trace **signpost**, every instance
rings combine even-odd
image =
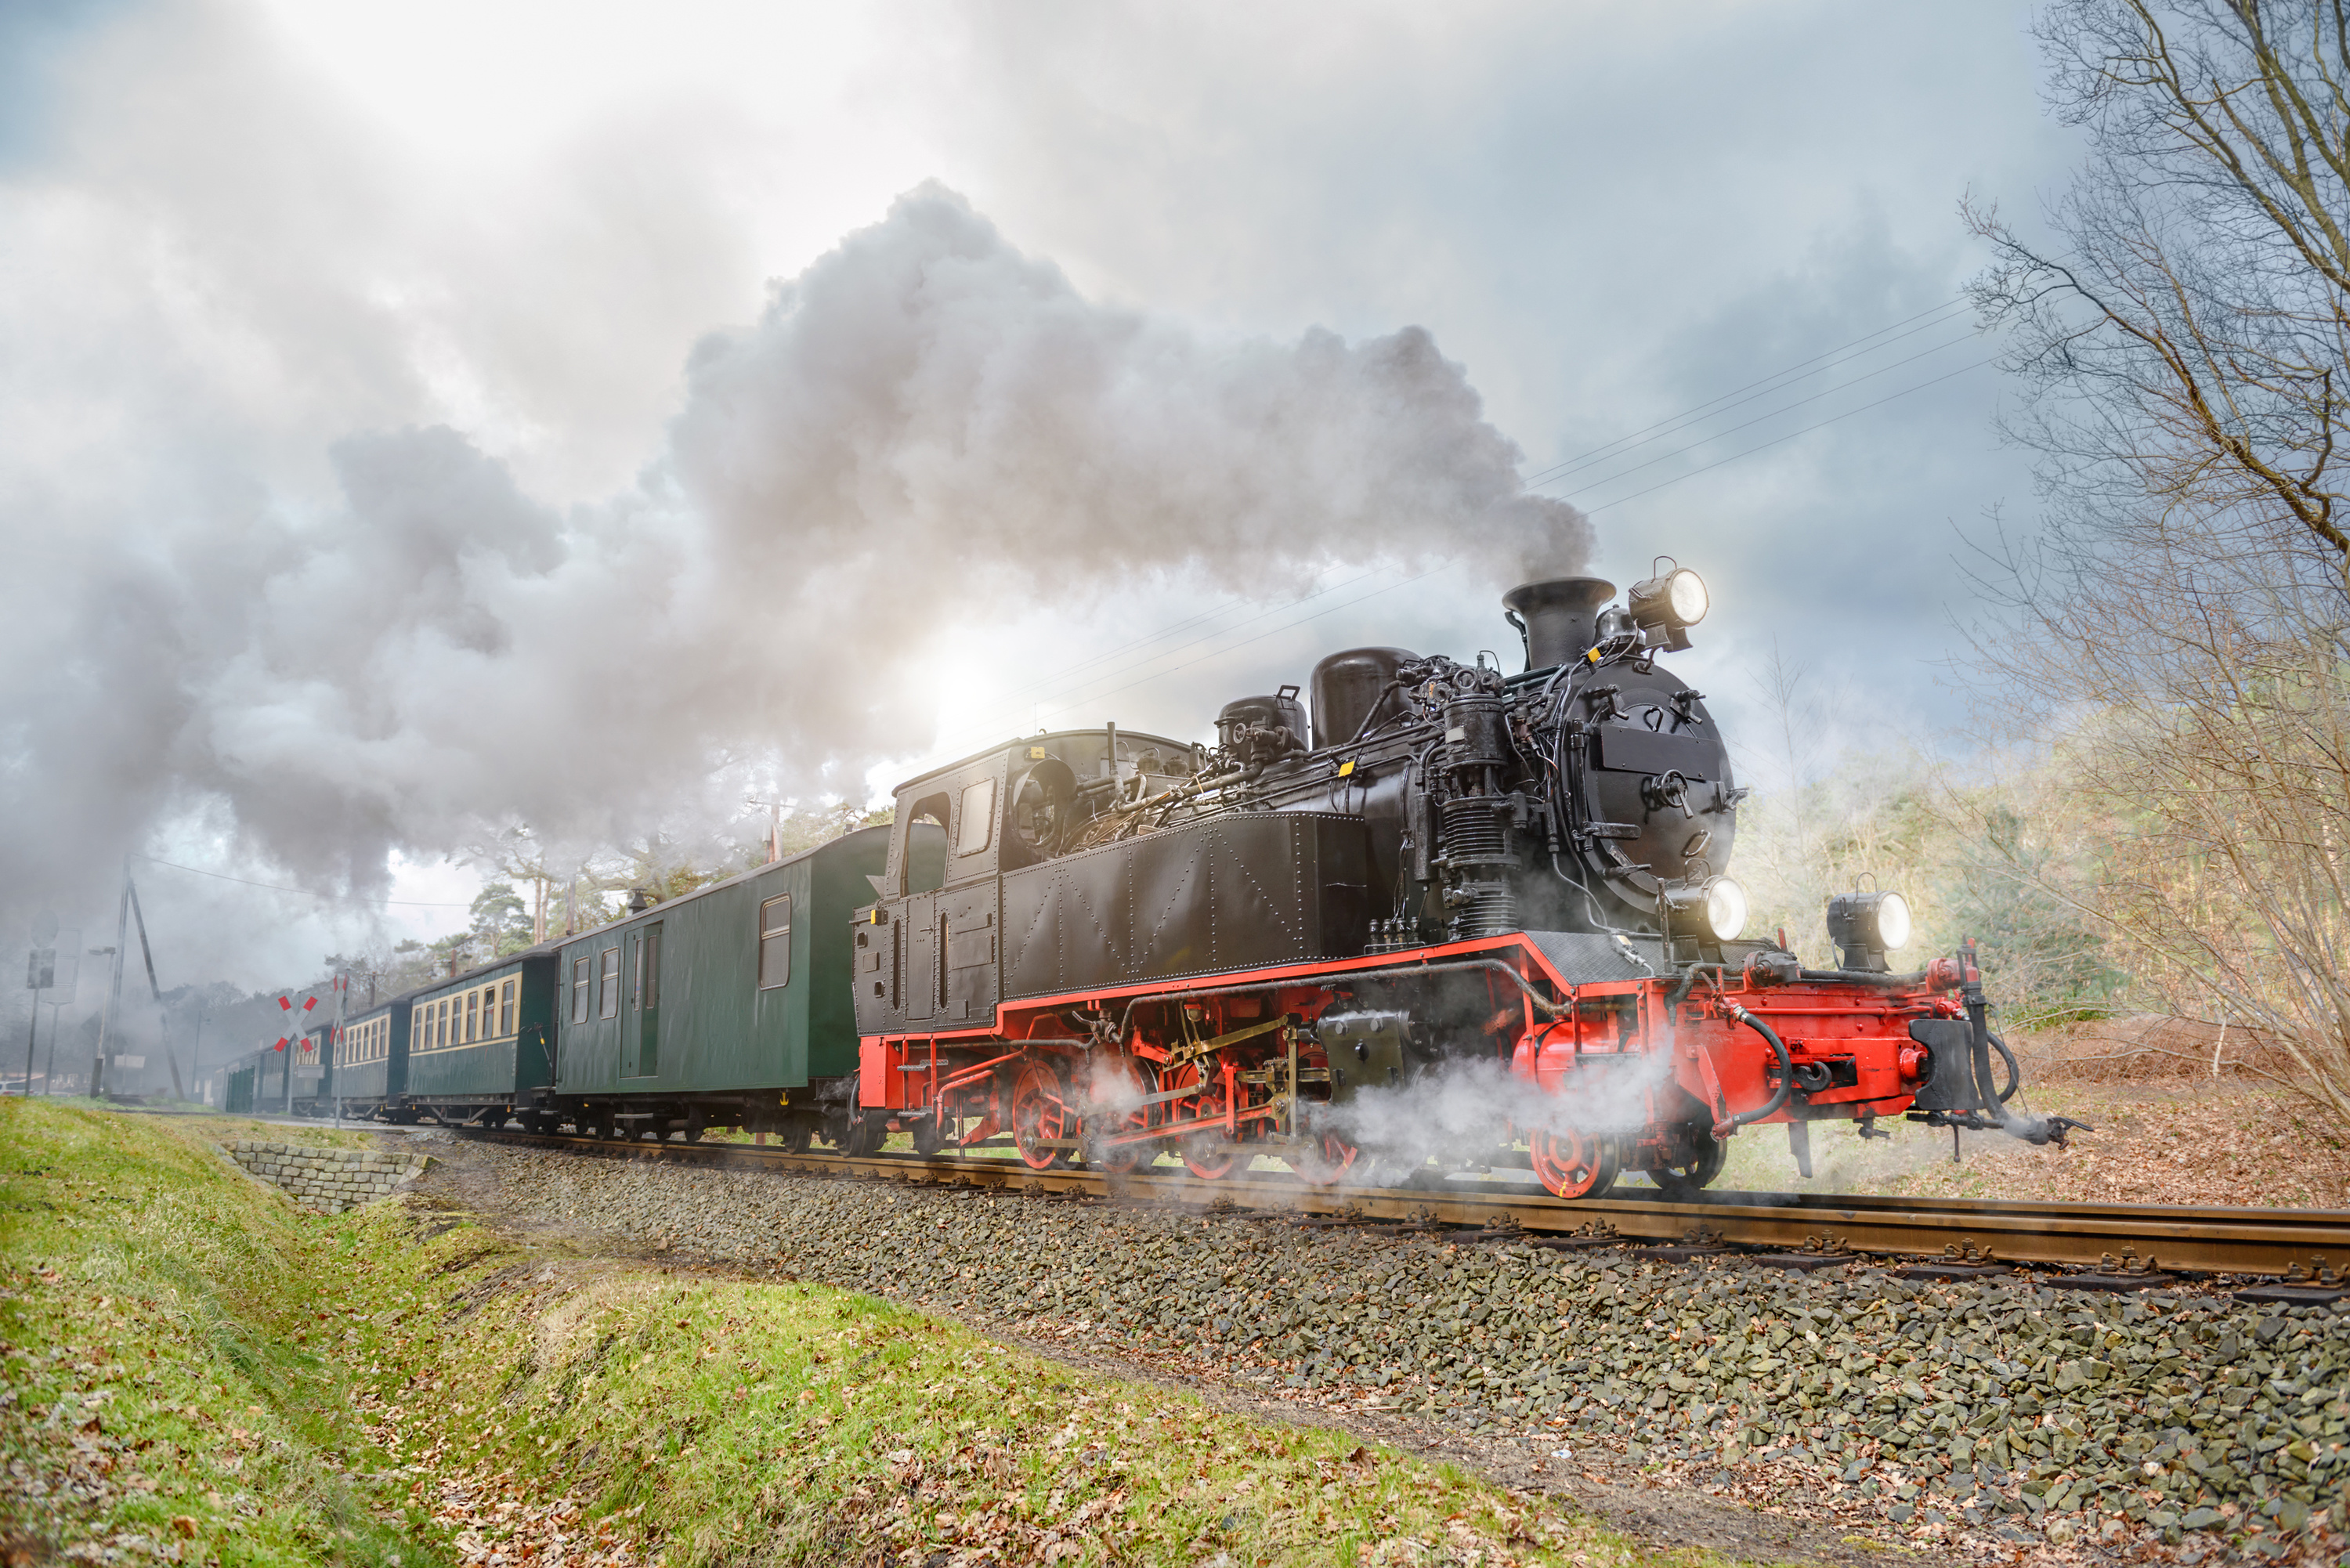
[[[26,1097],[31,1096],[37,1032],[37,1014],[43,992],[54,987],[56,981],[57,955],[54,943],[59,926],[54,912],[43,910],[32,927],[34,945],[28,955],[26,987],[32,992],[24,1091]]]
[[[81,931],[78,929],[67,929],[57,933],[55,945],[56,965],[47,1001],[52,1014],[51,1042],[43,1067],[43,1095],[54,1095],[56,1088],[55,1058],[63,1006],[72,1003],[77,993],[78,965],[81,950]]]

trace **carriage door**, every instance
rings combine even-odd
[[[628,934],[623,961],[627,1002],[621,1021],[621,1075],[625,1078],[655,1077],[659,1073],[659,1031],[661,923],[654,922]]]

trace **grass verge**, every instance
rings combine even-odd
[[[1703,1552],[1650,1554],[1587,1516],[1329,1431],[1256,1423],[1158,1386],[1097,1378],[873,1298],[791,1281],[766,1282],[525,1251],[463,1216],[413,1199],[331,1218],[301,1214],[212,1155],[200,1131],[154,1120],[16,1101],[0,1105],[0,1332],[8,1339],[0,1434],[11,1483],[0,1506],[13,1559],[252,1563],[337,1562],[420,1568],[452,1562],[904,1563],[1103,1563],[1420,1564],[1711,1563]]]
[[[318,1224],[258,1188],[199,1139],[154,1119],[16,1098],[0,1100],[0,1551],[12,1564],[50,1559],[271,1564],[328,1561],[424,1568],[448,1556],[414,1543],[432,1538],[429,1521],[380,1473],[349,1404],[350,1375],[322,1349],[334,1317],[309,1272]]]

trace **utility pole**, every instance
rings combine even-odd
[[[781,825],[785,803],[762,801],[746,796],[746,804],[754,806],[764,806],[769,811],[771,818],[767,863],[773,865],[782,860],[781,841]]]
[[[168,1042],[168,1017],[165,1013],[152,960],[151,950],[144,925],[143,913],[133,884],[129,877],[126,866],[126,888],[140,942],[146,973],[151,984],[151,994],[159,1012],[159,1039],[170,1070],[175,1100],[185,1100],[185,1094],[176,1057]]]
[[[129,858],[125,856],[122,891],[119,900],[117,944],[103,950],[112,961],[109,991],[101,1016],[101,1025],[93,1063],[89,1096],[95,1101],[103,1096],[104,1070],[110,1036],[111,1012],[120,988],[122,949],[127,940],[130,907],[130,887]]]

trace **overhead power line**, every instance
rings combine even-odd
[[[358,901],[389,906],[449,909],[471,909],[471,902],[445,902],[372,898],[361,900],[347,900],[314,890],[265,883],[174,863],[144,854],[135,854],[133,857],[151,864],[239,885],[312,898],[329,902]]]
[[[1704,436],[1684,447],[1674,450],[1588,482],[1591,486],[1605,485],[1696,450],[1704,445],[1887,373],[1891,370],[1971,340],[1971,333],[1941,343],[1808,396],[1781,405],[1753,418]]]
[[[1804,435],[1995,362],[1995,355],[1946,373],[1773,439],[1603,504],[1586,509],[1586,514],[1594,514],[1703,473],[1737,460]]]
[[[1890,342],[1933,327],[1965,309],[1968,302],[1961,298],[1953,299],[1769,374],[1569,459],[1528,477],[1525,483],[1530,487],[1565,471],[1577,467],[1588,461],[1627,450],[1671,431],[1668,429],[1711,410],[1742,394],[1765,389],[1754,395],[1767,395],[1771,383],[1783,381],[1853,348],[1882,337]],[[1907,326],[1912,328],[1894,337],[1886,337]]]

